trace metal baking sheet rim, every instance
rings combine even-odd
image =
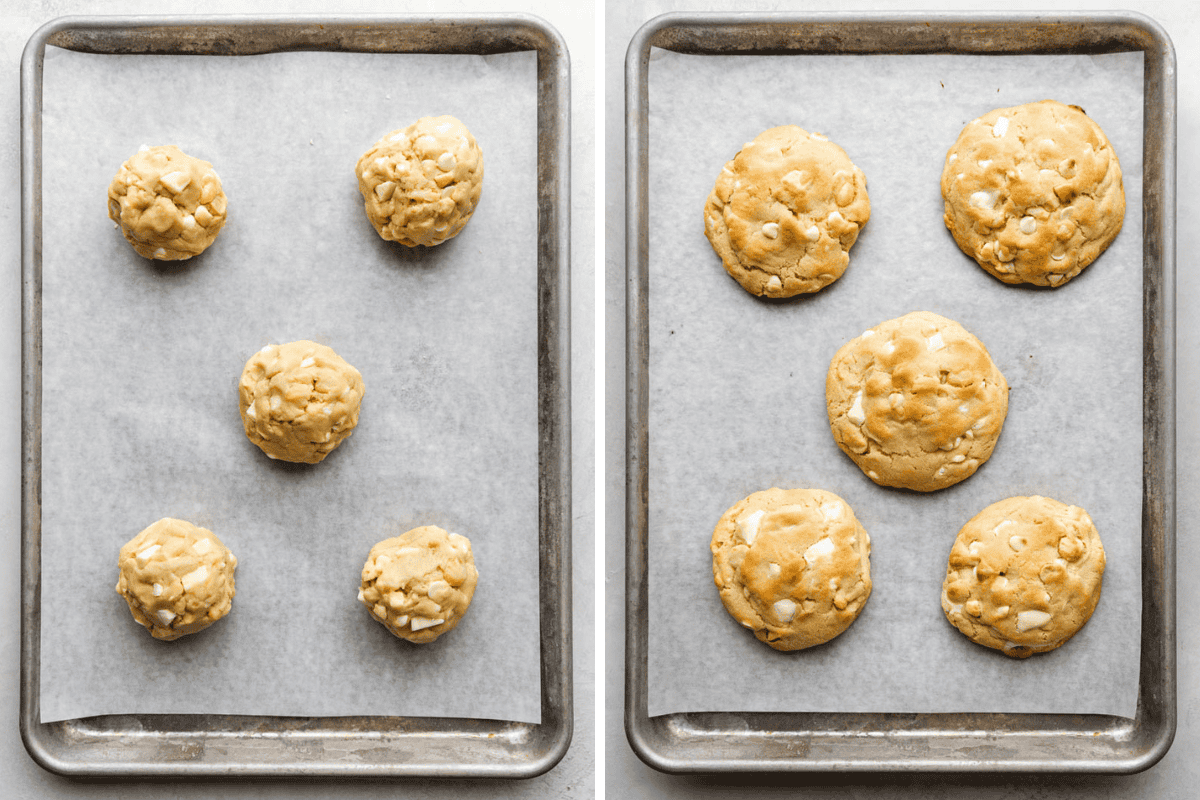
[[[566,44],[555,29],[539,17],[517,14],[483,16],[442,14],[377,17],[66,17],[49,22],[32,35],[22,56],[22,469],[20,732],[27,751],[38,764],[56,774],[83,777],[273,776],[529,778],[550,770],[564,757],[572,736],[570,533],[569,138],[569,62]],[[439,53],[491,53],[536,50],[538,105],[538,235],[539,597],[541,668],[541,723],[532,724],[492,720],[420,717],[287,717],[147,714],[103,716],[42,724],[39,713],[41,383],[41,127],[43,56],[48,44],[87,52],[244,55],[286,50]]]
[[[626,57],[626,578],[625,728],[631,747],[648,766],[670,773],[773,772],[885,772],[889,771],[1134,773],[1155,765],[1171,746],[1176,728],[1175,603],[1175,253],[1176,64],[1173,46],[1166,32],[1150,18],[1133,12],[1066,14],[914,14],[667,14],[647,22],[632,39]],[[966,713],[954,714],[822,713],[686,713],[648,716],[648,397],[649,379],[648,68],[652,46],[692,54],[1048,53],[1142,51],[1144,55],[1144,115],[1143,386],[1143,612],[1138,701],[1135,718],[1100,715]]]

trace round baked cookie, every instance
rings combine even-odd
[[[1096,528],[1085,510],[1040,496],[1008,498],[985,508],[961,529],[952,548],[942,591],[942,607],[949,621],[972,641],[1020,659],[1056,648],[1072,637],[1090,618],[1099,600],[1106,557]]]
[[[751,494],[728,509],[715,526],[711,543],[714,580],[725,608],[736,621],[753,632],[756,637],[778,651],[792,651],[825,643],[846,630],[861,612],[871,593],[870,538],[845,501],[831,492],[815,489],[771,489]]]
[[[1008,384],[981,342],[958,323],[930,312],[916,311],[875,326],[842,346],[831,361],[826,380],[827,411],[832,433],[839,447],[877,484],[926,492],[945,488],[970,477],[991,455],[1007,414]]]
[[[239,382],[239,406],[246,436],[269,457],[290,462],[319,463],[351,434],[358,421],[360,405],[365,389],[361,374],[329,347],[305,340],[279,345],[266,345],[247,361]]]
[[[941,185],[945,208],[944,221],[960,248],[988,272],[1008,284],[1024,283],[1058,287],[1075,276],[1107,249],[1122,227],[1125,208],[1122,174],[1117,156],[1101,128],[1078,107],[1047,100],[1015,107],[996,109],[966,125],[947,154]]]
[[[234,571],[238,561],[231,551],[210,531],[179,519],[163,518],[143,530],[121,548],[119,556],[119,578],[115,589],[126,601],[135,620],[159,640],[172,640],[204,629],[228,613],[235,593]]]
[[[481,149],[465,125],[452,116],[423,117],[406,128],[395,130],[377,142],[357,161],[356,172],[368,219],[382,238],[409,246],[439,244],[457,235],[470,219],[480,198],[484,169]]]
[[[415,643],[428,643],[456,627],[466,612],[474,594],[478,578],[470,543],[466,537],[435,526],[423,526],[380,542],[373,547],[363,568],[358,598],[370,611],[372,616],[396,636]]]
[[[119,169],[108,190],[108,214],[138,254],[155,260],[183,260],[201,253],[213,243],[226,220],[227,198],[211,163],[189,156],[174,146],[144,146]]]
[[[704,208],[705,233],[729,274],[753,295],[781,298],[818,291],[841,276],[849,263],[849,251],[869,217],[870,207],[864,174],[850,160],[844,150],[821,134],[810,133],[793,124],[769,129],[747,143],[722,170]]]

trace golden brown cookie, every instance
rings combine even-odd
[[[951,550],[942,592],[942,607],[949,621],[971,640],[1019,659],[1057,648],[1078,632],[1091,616],[1099,600],[1106,557],[1097,530],[1085,510],[1042,496],[1008,498],[985,508],[962,528]]]
[[[238,559],[211,531],[179,519],[163,518],[143,530],[121,548],[119,556],[119,579],[115,589],[126,601],[135,620],[142,625],[158,640],[171,640],[204,629],[228,613],[235,593],[234,572]]]
[[[469,540],[460,534],[447,532],[437,526],[421,526],[396,537],[379,542],[373,547],[363,568],[358,598],[370,611],[373,617],[395,635],[415,643],[426,643],[453,629],[465,614],[474,594],[478,577]]]
[[[111,183],[108,192],[109,215],[136,251],[143,257],[160,260],[181,260],[197,255],[212,244],[226,221],[227,201],[220,180],[210,163],[185,154],[176,146],[144,147],[123,164]]]
[[[382,238],[409,246],[439,244],[457,235],[472,216],[480,197],[484,172],[481,148],[464,124],[452,116],[423,117],[406,128],[393,131],[373,145],[357,162],[356,172],[368,219]]]
[[[266,345],[248,360],[239,381],[239,405],[246,436],[269,457],[291,462],[318,463],[351,434],[358,421],[360,405],[365,389],[361,374],[328,346],[302,340],[281,345]]]
[[[848,252],[871,213],[864,174],[852,163],[844,150],[821,134],[810,133],[792,124],[767,130],[748,143],[725,165],[705,206],[705,233],[729,274],[751,294],[779,298],[818,291],[841,276],[849,263]]]
[[[1046,100],[1015,107],[996,109],[966,125],[947,155],[941,185],[945,206],[944,221],[961,249],[987,271],[1004,282],[1061,286],[1090,264],[1107,248],[1122,228],[1125,206],[1121,169],[1115,152],[1100,127],[1078,107]]]
[[[877,484],[929,492],[948,487],[969,477],[991,456],[1007,413],[1008,384],[981,342],[957,323],[934,313],[918,311],[879,324],[844,345],[832,359],[826,379],[827,412],[832,432],[839,447]]]
[[[771,489],[752,493],[725,512],[714,529],[711,543],[714,579],[722,601],[731,616],[772,648],[783,651],[798,650],[827,642],[847,629],[860,613],[871,594],[870,538],[846,502],[836,495],[819,489]]]

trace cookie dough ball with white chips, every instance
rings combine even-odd
[[[214,533],[183,520],[163,518],[143,530],[121,548],[119,556],[119,579],[115,589],[126,601],[135,620],[146,628],[158,640],[172,640],[204,629],[229,613],[235,592],[234,575],[237,559]]]
[[[369,609],[372,616],[396,636],[415,643],[428,643],[456,627],[466,612],[474,594],[478,577],[469,540],[460,534],[448,532],[438,526],[422,526],[376,544],[371,550],[362,571],[358,599]]]
[[[943,220],[961,249],[991,275],[1008,284],[1026,283],[1055,287],[1063,285],[1096,259],[1116,237],[1123,224],[1125,205],[1121,168],[1116,153],[1102,130],[1080,107],[1046,100],[1015,107],[996,109],[967,124],[947,154],[941,185],[945,211]]]
[[[917,311],[879,324],[844,344],[832,358],[826,380],[827,413],[832,433],[840,449],[872,480],[879,485],[929,492],[949,487],[971,476],[992,454],[1007,416],[1009,385],[981,341],[956,322],[931,312]]]
[[[394,131],[380,140],[358,160],[356,172],[368,219],[382,238],[409,246],[440,244],[457,235],[470,219],[480,198],[484,169],[481,149],[465,125],[452,116],[423,117],[406,128]]]
[[[218,176],[209,162],[187,155],[173,145],[142,148],[123,164],[111,183],[108,192],[109,215],[138,254],[147,258],[159,260],[183,260],[199,254],[212,245],[226,220],[227,199]]]
[[[819,133],[810,133],[792,124],[766,130],[748,143],[724,166],[706,203],[704,213],[706,235],[728,272],[744,289],[754,295],[781,298],[818,291],[841,276],[849,264],[849,251],[871,214],[864,175],[842,148]]]
[[[714,579],[724,606],[731,616],[763,642],[776,650],[791,651],[822,644],[844,632],[864,608],[872,589],[869,559],[871,549],[869,536],[844,499],[830,492],[814,489],[771,489],[751,494],[727,510],[716,525],[711,542]]]
[[[358,422],[361,402],[365,389],[361,374],[328,346],[305,340],[278,345],[266,345],[247,361],[239,382],[239,405],[246,436],[270,458],[292,462],[319,463],[352,433]]]
[[[952,547],[942,591],[942,608],[949,621],[972,641],[1017,659],[1058,648],[1078,632],[1091,617],[1099,601],[1106,557],[1098,532],[1086,511],[1047,497],[1010,497],[987,507],[963,526]]]

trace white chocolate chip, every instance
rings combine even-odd
[[[454,155],[449,152],[444,152],[437,160],[437,165],[440,170],[445,171],[449,171],[453,169],[457,163]]]
[[[778,237],[780,230],[778,223],[772,222],[768,222],[761,227],[762,234],[766,237],[773,240]]]
[[[181,581],[185,590],[189,592],[192,588],[206,580],[208,576],[208,570],[205,565],[201,565],[194,570],[182,576]]]
[[[246,410],[246,414],[248,417],[255,418],[257,417],[255,405],[257,405],[252,401],[248,406]]]
[[[860,333],[860,337],[864,338],[875,334],[877,332],[873,329],[868,329],[861,334]]]
[[[161,596],[163,589],[162,585],[155,582],[152,586],[152,595],[156,597]]]
[[[970,205],[974,207],[990,209],[994,207],[998,198],[998,193],[994,191],[986,191],[980,190],[971,194],[968,201]]]
[[[841,212],[835,210],[828,215],[827,220],[828,224],[835,225],[841,223],[845,221],[844,217],[839,213]]]
[[[1009,121],[1006,117],[1001,116],[995,121],[992,131],[992,135],[996,138],[1000,138],[1004,136],[1008,128]]]
[[[261,348],[259,352],[260,354],[269,355],[274,353],[275,347],[274,345],[269,344]]]
[[[359,602],[363,602],[364,600],[364,595],[362,589],[360,588],[357,595],[357,598]]]
[[[176,617],[175,613],[169,610],[161,609],[156,612],[156,616],[159,622],[162,626],[169,626]]]
[[[818,559],[828,556],[834,552],[835,546],[829,537],[825,536],[807,548],[803,556],[805,561],[810,565]]]
[[[839,520],[842,516],[842,507],[836,503],[831,502],[822,504],[820,507],[821,512],[825,520],[830,521]]]
[[[282,404],[282,399],[279,395],[275,395],[270,398],[269,405],[272,411],[278,410]]]
[[[315,358],[310,356],[302,360],[300,364],[301,368],[309,367],[315,365]]]
[[[206,206],[201,205],[197,207],[193,214],[196,221],[203,225],[207,226],[213,219],[212,214]]]
[[[1044,611],[1038,610],[1028,610],[1017,613],[1017,628],[1018,632],[1023,632],[1041,627],[1051,621],[1052,615]]]
[[[402,627],[409,622],[409,615],[401,615],[396,618],[394,624],[398,627]]]
[[[806,238],[811,242],[817,242],[820,237],[820,231],[817,225],[811,225],[805,232]]]
[[[847,413],[847,418],[853,425],[862,425],[865,421],[865,414],[862,404],[862,390],[859,390],[854,396],[851,407]]]
[[[778,577],[781,573],[781,567],[778,563],[770,562],[768,565],[768,577],[773,578]]]
[[[137,558],[139,561],[146,562],[156,553],[161,550],[161,545],[157,544],[148,547],[137,553]]]
[[[758,533],[760,522],[765,512],[760,509],[740,518],[737,523],[738,527],[738,531],[744,541],[749,545],[753,545]]]
[[[957,454],[951,458],[951,463],[960,463],[965,461],[965,455],[961,454]]]
[[[767,288],[774,290],[778,290],[782,289],[782,284],[780,279],[778,276],[772,275],[767,283]]]
[[[795,615],[797,607],[795,602],[788,598],[784,598],[777,601],[773,604],[773,610],[776,617],[780,622],[785,623],[791,622]]]
[[[174,171],[161,176],[160,181],[163,185],[173,193],[178,194],[184,191],[191,182],[191,178],[186,172],[180,171]]]
[[[1020,221],[1019,228],[1022,233],[1029,234],[1035,233],[1037,229],[1037,223],[1034,217],[1030,216],[1025,216]]]
[[[927,338],[927,342],[928,346],[931,351],[936,351],[944,348],[945,345],[940,332],[935,332],[933,335]]]
[[[978,430],[983,427],[986,422],[990,417],[986,415],[978,419],[972,426],[971,425],[972,430]]]
[[[192,546],[193,551],[199,554],[203,554],[209,552],[212,547],[212,541],[207,538],[199,538]]]
[[[1051,286],[1056,286],[1063,282],[1065,278],[1065,275],[1055,273],[1048,276],[1048,281]]]
[[[432,619],[417,617],[413,617],[411,620],[411,628],[414,632],[441,624],[446,620],[442,619]]]
[[[154,257],[159,258],[163,257],[167,254],[165,248],[159,247],[154,252]]]
[[[982,169],[985,169],[993,162],[989,159],[984,159],[977,162],[979,167]]]
[[[1016,552],[1019,552],[1025,548],[1028,543],[1025,537],[1018,534],[1015,534],[1009,538],[1009,545],[1012,550]]]

